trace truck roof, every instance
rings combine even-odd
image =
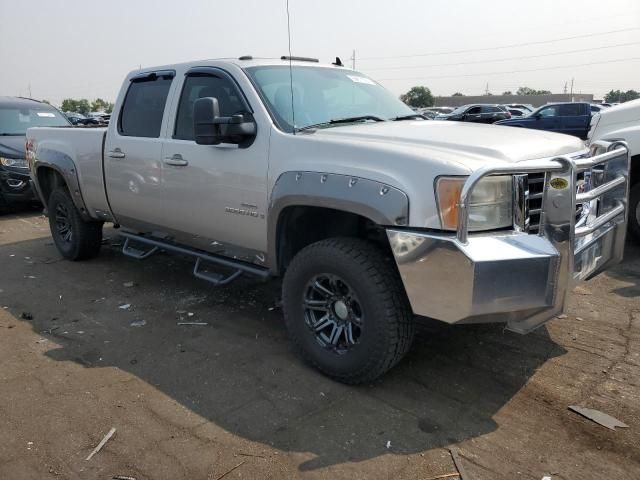
[[[316,59],[301,57],[291,57],[291,61],[285,56],[278,58],[257,57],[249,56],[243,56],[239,57],[227,57],[211,59],[207,59],[170,64],[147,67],[131,72],[138,74],[160,70],[165,70],[183,66],[203,66],[223,62],[235,65],[241,68],[257,66],[293,66],[302,66],[322,68],[336,68],[353,71],[352,69],[332,63],[321,63]]]

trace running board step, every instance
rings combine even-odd
[[[200,279],[205,280],[217,286],[222,286],[228,284],[242,275],[243,271],[239,269],[236,270],[232,273],[226,276],[218,273],[213,272],[209,272],[205,269],[200,269],[201,263],[206,263],[206,261],[203,262],[202,258],[197,258],[194,266],[193,273],[194,276]]]
[[[140,260],[148,258],[159,250],[158,246],[153,247],[146,251],[135,248],[130,245],[130,238],[126,238],[122,249],[122,253],[127,256]]]
[[[209,282],[217,286],[223,286],[235,280],[243,274],[247,274],[265,279],[269,277],[268,269],[222,256],[195,250],[139,235],[126,232],[118,232],[125,240],[122,251],[127,256],[140,260],[146,259],[160,250],[164,250],[192,257],[196,259],[193,271],[193,275],[198,278]],[[226,274],[208,271],[207,264],[213,264],[230,269],[232,273]],[[131,242],[142,244],[150,248],[144,250],[131,246]]]

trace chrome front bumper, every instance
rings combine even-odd
[[[456,233],[419,232],[392,228],[387,230],[388,238],[414,313],[451,323],[473,323],[506,322],[508,329],[521,333],[529,332],[562,312],[568,294],[577,282],[594,276],[622,259],[627,219],[629,156],[625,143],[598,142],[591,147],[595,155],[587,158],[558,157],[548,160],[522,162],[505,166],[485,167],[473,173],[466,182],[460,195],[458,229]],[[521,192],[525,201],[514,199],[514,228],[509,232],[473,234],[468,233],[468,201],[476,184],[485,176],[512,174],[521,179],[522,174],[546,171],[539,232],[530,235],[523,219],[527,217],[526,187],[514,190]],[[577,178],[582,172],[585,180],[578,193]],[[581,205],[580,214],[576,219],[576,205]]]

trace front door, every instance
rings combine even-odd
[[[559,132],[561,128],[559,114],[559,105],[552,105],[539,110],[528,126],[531,128],[539,129],[549,131]]]
[[[166,102],[173,77],[172,71],[162,74],[152,74],[132,79],[119,113],[110,126],[104,149],[105,179],[109,202],[117,221],[123,225],[133,228],[146,230],[162,224],[165,217],[162,207],[161,177],[162,167],[161,163],[162,141],[160,134]]]
[[[226,144],[214,145],[197,145],[194,139],[193,106],[196,99],[206,97],[217,97],[221,116],[230,116],[237,113],[252,112],[251,108],[235,81],[226,71],[212,67],[201,67],[188,72],[184,80],[176,112],[162,148],[164,212],[167,218],[171,218],[171,228],[179,242],[217,253],[261,263],[262,253],[266,251],[267,171],[268,165],[269,131],[259,129],[256,137],[251,145],[241,148],[237,145]]]

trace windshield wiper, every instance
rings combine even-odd
[[[425,119],[427,118],[423,115],[418,113],[413,113],[415,114],[411,114],[400,116],[394,117],[389,120],[394,121],[412,120],[418,118]]]
[[[354,123],[356,122],[370,120],[378,122],[385,121],[384,119],[374,115],[363,115],[361,116],[348,117],[337,119],[333,119],[328,121],[297,128],[296,131],[301,131],[338,124],[349,123]]]
[[[0,133],[0,136],[22,136],[26,135],[26,133]]]

